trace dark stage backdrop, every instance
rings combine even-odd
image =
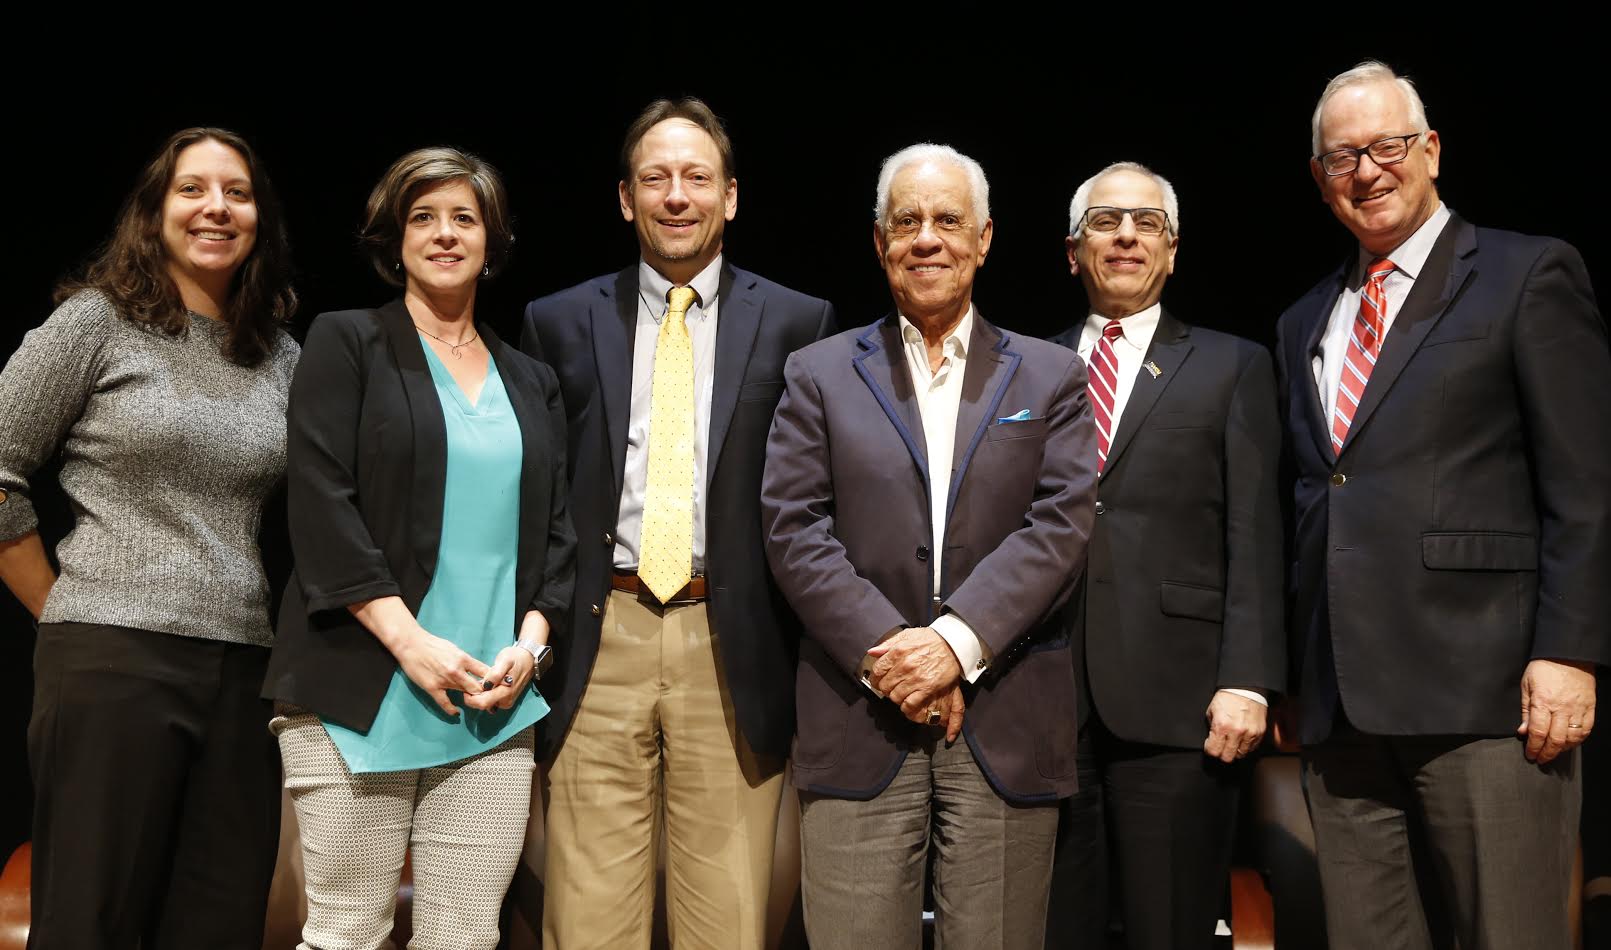
[[[1477,224],[1562,236],[1582,249],[1602,296],[1611,277],[1602,219],[1600,151],[1582,140],[1598,132],[1604,91],[1597,61],[1572,45],[1570,24],[1554,35],[1492,36],[1479,48],[1384,38],[1389,31],[1350,8],[1308,15],[1350,24],[1350,41],[1279,50],[1263,39],[1157,44],[1143,35],[1035,23],[990,39],[971,34],[954,8],[933,38],[909,25],[858,52],[834,48],[836,33],[877,29],[863,24],[799,23],[818,42],[764,56],[750,39],[726,40],[745,53],[719,58],[699,49],[674,81],[655,77],[676,61],[644,27],[589,37],[560,35],[503,56],[460,45],[447,26],[382,49],[284,47],[243,53],[222,32],[207,43],[171,38],[112,59],[76,56],[11,97],[8,193],[10,312],[0,332],[0,357],[51,312],[51,287],[103,241],[138,168],[172,130],[209,123],[241,131],[259,150],[286,204],[303,304],[292,331],[300,338],[316,312],[382,303],[391,295],[355,253],[353,237],[368,190],[390,161],[412,147],[446,142],[477,152],[503,170],[512,196],[518,243],[510,270],[484,288],[477,314],[507,335],[515,333],[523,302],[633,261],[636,243],[616,204],[618,138],[635,112],[655,95],[697,93],[725,117],[736,146],[740,208],[726,235],[730,260],[835,303],[846,327],[871,322],[889,306],[869,236],[876,174],[882,157],[917,140],[949,143],[980,160],[990,178],[995,244],[975,288],[981,313],[1012,331],[1047,336],[1083,315],[1084,298],[1064,259],[1068,199],[1082,179],[1113,160],[1141,160],[1174,181],[1182,204],[1182,246],[1164,303],[1185,320],[1270,343],[1277,314],[1350,251],[1349,239],[1320,202],[1307,167],[1310,110],[1327,77],[1368,56],[1380,56],[1417,80],[1444,145],[1441,196]],[[0,593],[0,663],[11,686],[0,698],[0,763],[10,789],[26,795],[25,737],[33,630],[15,601]],[[0,849],[27,837],[27,807],[0,812]],[[1315,43],[1309,29],[1270,20],[1262,31],[1294,30],[1292,43]],[[67,524],[59,502],[45,527],[50,542]],[[1124,15],[1140,28],[1149,15],[1138,5]],[[270,558],[283,561],[283,542],[270,541]]]

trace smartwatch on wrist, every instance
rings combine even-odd
[[[553,658],[553,650],[546,644],[538,643],[534,641],[520,640],[515,645],[532,655],[534,663],[532,678],[533,684],[551,667]]]

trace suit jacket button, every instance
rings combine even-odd
[[[916,548],[915,555],[919,561],[926,561],[929,556],[929,550],[927,546],[920,545]]]
[[[602,612],[600,606],[597,604],[592,604],[590,610],[591,614],[594,616],[600,616]]]
[[[606,546],[610,546],[614,544],[614,539],[612,533],[606,531],[603,536],[603,544]]]
[[[1340,487],[1346,483],[1348,477],[1344,474],[1339,472],[1332,475],[1330,479],[1332,485]]]
[[[1106,509],[1104,503],[1098,500],[1095,504],[1095,514],[1100,515],[1104,514]]]

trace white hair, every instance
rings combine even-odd
[[[1090,195],[1096,183],[1106,176],[1118,172],[1131,172],[1148,177],[1158,185],[1163,197],[1163,204],[1169,220],[1169,231],[1172,236],[1178,237],[1180,228],[1178,200],[1174,187],[1167,179],[1146,166],[1136,162],[1123,161],[1111,164],[1084,181],[1075,192],[1070,204],[1069,233],[1077,242],[1082,239],[1083,232],[1082,223],[1089,206]]]
[[[1397,75],[1388,65],[1376,60],[1367,60],[1332,78],[1325,87],[1313,111],[1311,122],[1311,154],[1317,158],[1322,152],[1321,123],[1323,109],[1331,97],[1346,88],[1381,83],[1393,83],[1404,96],[1408,109],[1408,117],[1414,131],[1423,133],[1429,131],[1424,105],[1412,81]]]
[[[949,146],[931,143],[920,143],[903,149],[890,156],[884,161],[878,178],[875,209],[875,221],[884,222],[889,209],[890,192],[895,175],[904,168],[915,164],[945,162],[965,171],[969,182],[974,214],[981,232],[989,218],[989,185],[983,169],[978,162]]]

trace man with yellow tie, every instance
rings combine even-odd
[[[578,535],[577,586],[568,636],[557,638],[556,666],[542,684],[554,711],[539,727],[538,758],[547,765],[544,945],[549,950],[648,947],[655,899],[655,825],[664,810],[668,931],[675,947],[757,947],[762,945],[783,765],[794,728],[793,686],[799,627],[767,572],[758,507],[765,445],[789,353],[828,334],[834,323],[832,306],[731,266],[723,260],[723,231],[738,209],[731,145],[718,117],[697,98],[652,102],[629,127],[622,149],[621,214],[635,226],[641,252],[638,264],[533,302],[526,310],[522,348],[558,372],[566,406],[572,515]]]

